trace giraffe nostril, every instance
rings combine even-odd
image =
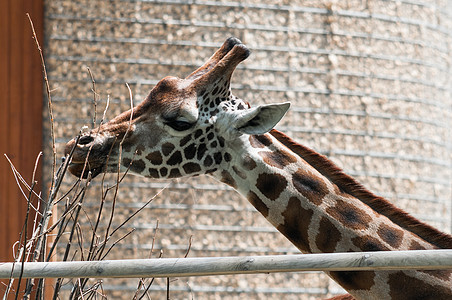
[[[95,139],[91,136],[87,135],[85,136],[83,136],[79,139],[78,144],[81,145],[86,145],[92,142]]]

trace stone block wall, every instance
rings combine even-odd
[[[240,65],[233,78],[233,92],[253,105],[285,101],[292,102],[291,110],[277,127],[300,142],[326,155],[369,188],[419,218],[449,233],[451,228],[452,134],[452,4],[447,1],[401,1],[383,0],[361,1],[277,1],[261,0],[241,1],[127,0],[121,1],[89,0],[46,0],[45,19],[45,39],[48,70],[53,93],[57,151],[62,156],[65,143],[85,125],[92,126],[93,112],[91,80],[85,67],[92,69],[100,99],[96,114],[99,121],[108,96],[111,102],[107,115],[109,119],[129,108],[129,97],[125,82],[129,83],[137,105],[159,80],[168,75],[185,77],[204,62],[229,35],[239,37],[252,51],[252,55]],[[123,234],[132,228],[137,230],[113,249],[108,258],[145,258],[162,252],[164,257],[183,257],[191,243],[189,257],[299,253],[296,249],[267,223],[246,200],[227,187],[206,176],[165,182],[127,176],[119,191],[113,224],[118,224],[163,188],[163,192],[124,229]],[[339,287],[321,273],[277,274],[184,278],[169,282],[173,299],[233,299],[254,298],[315,299],[340,292]],[[138,280],[106,279],[103,284],[105,293],[112,298],[130,299],[138,285]],[[86,198],[84,224],[89,227],[89,217],[99,207],[100,183],[95,180]],[[149,293],[155,300],[166,296],[166,280],[156,280]],[[50,174],[50,160],[43,173]],[[157,220],[159,228],[152,247]],[[115,177],[107,176],[106,181],[113,183]]]

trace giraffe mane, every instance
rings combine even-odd
[[[348,175],[325,156],[318,153],[311,149],[296,142],[285,134],[277,130],[273,129],[269,133],[285,146],[303,159],[331,181],[339,187],[342,191],[355,197],[367,205],[376,212],[386,216],[394,223],[415,234],[426,241],[439,248],[452,249],[452,236],[442,232],[431,226],[419,220],[395,206],[384,198],[376,195],[368,190],[354,178]]]

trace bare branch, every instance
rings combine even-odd
[[[114,247],[121,241],[127,237],[137,229],[133,228],[130,231],[120,238],[113,243],[107,251],[101,258],[101,260],[105,259],[105,258],[109,253],[112,249]]]
[[[140,212],[148,205],[165,190],[170,184],[169,182],[165,187],[164,187],[156,194],[143,205],[136,211],[128,217],[127,217],[125,221],[124,221],[116,228],[113,231],[110,235],[111,236],[118,230],[122,227]]]
[[[128,84],[126,83],[127,89],[128,87],[130,101],[131,111],[128,127],[119,145],[119,151],[117,169],[116,187],[115,188],[110,216],[105,234],[104,242],[106,243],[110,236],[109,233],[112,223],[115,210],[116,201],[119,187],[119,183],[121,182],[120,177],[120,170],[122,155],[122,149],[123,143],[130,130],[132,124],[133,114],[134,113],[133,100],[132,92]],[[106,246],[103,246],[102,248],[102,249]]]
[[[51,132],[50,130],[52,142],[53,157],[52,174],[51,190],[53,187],[56,164],[56,151],[54,131],[54,120],[52,102],[50,85],[48,79],[45,62],[43,52],[38,40],[30,14],[26,13],[30,24],[35,42],[40,56],[42,69],[44,78],[45,84],[48,100],[48,107],[50,116]]]
[[[41,199],[40,195],[33,191],[33,190],[29,184],[27,183],[18,170],[17,170],[12,162],[6,154],[4,154],[5,157],[10,165],[12,171],[16,181],[16,183],[22,194],[27,201],[28,197],[25,192],[22,188],[22,185],[30,192],[34,193],[39,199]],[[35,211],[39,213],[36,208],[32,206]]]
[[[88,72],[90,76],[92,83],[93,100],[94,108],[93,125],[93,129],[96,125],[97,111],[97,100],[98,94],[96,90],[96,86],[93,74],[92,73],[90,68],[88,66],[87,68]]]
[[[189,239],[189,243],[188,248],[184,256],[184,258],[187,258],[191,248],[193,235],[190,235]]]

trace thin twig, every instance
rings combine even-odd
[[[146,295],[148,295],[148,298],[151,299],[151,297],[149,297],[148,292],[148,291],[155,280],[155,278],[152,278],[150,282],[146,288],[143,292],[143,293],[139,299],[138,300],[144,299],[142,298]]]
[[[51,127],[50,131],[52,143],[52,148],[53,158],[50,189],[50,196],[43,209],[44,214],[41,219],[40,225],[39,225],[41,233],[36,243],[35,251],[33,257],[33,261],[37,261],[40,257],[41,249],[45,244],[47,227],[51,216],[55,198],[60,186],[63,177],[66,171],[63,172],[63,176],[57,176],[55,171],[56,167],[56,147],[54,129],[54,120],[53,109],[50,86],[47,73],[45,61],[42,49],[39,43],[30,14],[26,13],[27,17],[29,21],[36,46],[40,56],[43,75],[45,84],[48,101],[48,107]],[[33,280],[28,280],[27,286],[24,298],[29,298],[30,293],[33,285]],[[63,163],[64,167],[65,171],[68,165],[67,161]]]
[[[41,219],[37,228],[39,232],[36,243],[35,249],[33,255],[32,261],[38,261],[41,257],[41,253],[45,253],[45,249],[47,242],[47,236],[50,219],[53,213],[54,201],[61,185],[64,176],[67,169],[69,160],[66,160],[63,164],[62,170],[65,170],[54,180],[54,186],[47,202],[44,203],[43,212]],[[29,299],[32,289],[34,285],[34,279],[32,278],[27,281],[27,285],[24,298]],[[39,285],[43,285],[42,284],[43,279],[39,280]]]
[[[136,231],[135,227],[134,229],[133,227],[130,231],[120,238],[113,243],[112,244],[105,254],[101,257],[101,260],[105,259],[105,258],[113,248],[114,247],[121,241],[127,237],[132,233]]]
[[[40,56],[42,69],[44,78],[45,84],[48,100],[48,107],[50,116],[51,132],[52,145],[53,155],[52,175],[51,190],[53,187],[54,179],[53,177],[55,173],[56,163],[56,148],[55,144],[54,125],[54,120],[52,102],[50,85],[48,79],[45,62],[43,52],[41,48],[35,31],[34,26],[29,13],[26,13],[30,24],[35,42]]]
[[[127,217],[125,221],[122,222],[119,226],[114,229],[110,235],[111,236],[117,231],[121,228],[134,217],[148,205],[165,190],[170,184],[169,182],[168,184],[159,191],[143,205],[137,210],[132,214]]]
[[[22,264],[19,278],[18,279],[17,291],[20,291],[20,287],[24,270],[25,263],[26,259],[26,248],[25,248],[27,244],[28,225],[28,221],[30,209],[30,205],[32,198],[33,193],[32,192],[37,183],[35,180],[32,184],[31,189],[29,196],[26,215],[24,224],[23,229],[23,235],[24,241],[22,255],[22,260],[21,258]],[[16,293],[16,295],[15,299],[17,299],[19,293]],[[34,173],[33,175],[33,180],[34,178]],[[38,158],[39,160],[39,155]],[[21,237],[20,240],[22,239]]]
[[[102,180],[102,196],[101,205],[99,209],[98,216],[94,227],[92,232],[92,236],[89,250],[87,260],[91,260],[95,259],[94,255],[94,238],[98,239],[97,232],[101,217],[104,203],[107,195],[108,191],[104,192],[103,184],[105,179],[106,172],[103,173]],[[110,100],[110,96],[108,94],[107,99],[106,106],[103,112],[102,118],[96,132],[96,135],[99,134],[102,125],[105,119],[106,114],[109,107]],[[108,164],[111,152],[113,148],[114,143],[112,143],[112,148],[111,146],[108,154],[106,164]],[[88,69],[92,78],[93,84],[93,92],[95,92],[95,84],[94,79],[91,72],[88,67]],[[91,146],[88,152],[87,157],[85,161],[85,166],[86,166],[88,159],[89,154],[91,150],[92,146]],[[83,175],[84,169],[82,173]]]
[[[122,148],[124,141],[130,130],[131,129],[134,111],[133,103],[133,99],[132,92],[128,84],[126,83],[127,89],[128,87],[130,101],[131,111],[128,127],[119,145],[119,152],[117,170],[117,174],[116,185],[114,194],[113,198],[112,207],[108,224],[106,229],[104,241],[106,242],[109,238],[109,232],[111,227],[114,214],[115,210],[116,201],[119,187],[120,170],[122,155]]]
[[[41,249],[42,245],[45,245],[46,235],[48,231],[48,225],[50,221],[50,217],[52,216],[52,212],[55,201],[54,201],[61,185],[61,183],[68,167],[70,159],[73,153],[74,149],[70,152],[69,158],[64,161],[61,168],[62,172],[56,178],[55,185],[50,196],[43,209],[43,215],[41,221],[39,225],[40,229],[40,233],[36,245],[33,258],[33,261],[37,261],[39,258],[41,253]]]
[[[119,144],[123,144],[124,141],[129,131],[130,131],[133,118],[134,111],[133,98],[132,92],[130,87],[128,83],[126,83],[127,88],[128,88],[130,104],[131,108],[131,112],[129,122],[128,127],[125,134],[122,139],[121,143]]]
[[[92,73],[90,68],[88,66],[87,68],[88,72],[90,76],[92,83],[93,100],[94,108],[93,125],[93,129],[96,125],[97,111],[97,100],[98,94],[96,90],[96,86],[93,74]]]
[[[55,204],[57,204],[68,197],[71,192],[78,186],[80,181],[81,181],[78,177],[77,179],[68,190],[55,201]]]
[[[61,224],[68,215],[72,213],[72,211],[76,208],[80,198],[83,193],[84,195],[85,190],[83,187],[81,190],[76,192],[74,198],[73,196],[73,200],[68,202],[66,206],[65,210],[56,222],[54,222],[52,226],[48,227],[47,234],[54,230],[57,226]]]
[[[22,263],[18,280],[18,284],[16,290],[20,292],[20,287],[24,270],[24,262],[26,261],[27,255],[26,256],[28,245],[27,237],[28,233],[28,222],[30,210],[30,205],[32,198],[33,194],[33,190],[36,184],[35,181],[32,185],[27,202],[27,208],[26,215],[23,227],[20,233],[18,244],[24,239],[23,246],[18,248],[18,254],[15,258],[15,262],[19,260],[19,257]],[[12,287],[14,280],[11,275],[6,290],[4,294],[3,299],[7,299],[7,297]],[[16,300],[19,294],[20,293],[16,293],[15,298]],[[10,274],[12,274],[14,267],[13,267]],[[38,160],[39,158],[41,156],[38,156]],[[33,178],[34,180],[34,175]]]
[[[54,123],[53,108],[51,96],[51,91],[46,69],[45,61],[42,49],[39,43],[30,15],[27,12],[27,16],[33,33],[33,38],[35,42],[40,56],[42,69],[48,100],[48,107],[49,111],[51,128],[50,132],[52,141],[52,156],[53,158],[50,189],[50,196],[43,208],[44,213],[41,219],[40,225],[39,225],[41,233],[37,240],[32,260],[35,261],[40,260],[42,248],[44,248],[46,244],[46,234],[47,228],[51,215],[52,215],[53,203],[60,186],[62,178],[61,175],[59,182],[55,172],[56,166],[56,150],[54,130]],[[35,280],[31,279],[27,281],[27,286],[25,292],[24,298],[29,299],[32,288]]]
[[[105,119],[107,110],[108,110],[110,102],[110,95],[107,95],[107,99],[106,106],[103,112],[103,115],[101,120],[100,125],[102,125]]]
[[[157,218],[156,222],[156,226],[154,232],[148,259],[149,258],[152,258],[156,238],[159,227],[159,221]],[[139,283],[133,298],[133,300],[136,300],[139,292],[143,285],[144,286],[145,286],[146,278],[141,278],[139,281]],[[152,283],[154,278],[152,278],[152,280],[148,287],[147,287],[145,291],[139,299],[142,299],[143,295],[146,293]]]
[[[170,279],[171,278],[167,277],[167,295],[166,299],[169,300],[170,300]]]
[[[189,243],[188,248],[184,256],[184,258],[187,258],[190,251],[192,245],[192,241],[193,235],[190,235],[189,239]]]
[[[105,180],[106,172],[103,173],[101,187],[102,185],[102,193],[101,204],[99,208],[96,222],[92,233],[92,237],[89,251],[88,260],[94,260],[98,257],[96,255],[97,253],[93,249],[98,247],[97,242],[95,246],[94,243],[94,239],[98,240],[100,236],[97,236],[97,232],[100,222],[105,202],[105,201],[110,190],[108,187],[105,191],[104,188],[104,184]],[[111,147],[107,156],[106,162],[107,166],[108,164],[113,147],[114,143],[113,143]],[[104,248],[102,245],[102,249]]]
[[[88,186],[90,182],[90,178],[88,178],[86,182],[84,187],[83,192],[78,203],[77,209],[75,210],[74,223],[75,224],[77,223],[85,193]],[[72,241],[75,231],[76,226],[73,226],[71,230],[70,234],[63,258],[63,261],[67,261],[68,256]],[[61,283],[62,279],[58,278],[55,286],[53,298],[54,300],[58,299],[58,297],[59,291],[61,287]]]
[[[82,261],[86,260],[84,259],[83,246],[83,238],[82,231],[81,227],[79,223],[75,223],[74,225],[76,228],[76,232],[77,236],[78,244],[80,251],[80,260]]]
[[[98,236],[96,234],[102,213],[103,207],[108,191],[104,193],[103,186],[103,181],[104,183],[106,173],[104,172],[102,179],[102,198],[101,205],[99,209],[98,216],[95,225],[93,229],[91,242],[88,256],[88,260],[93,260],[92,253],[93,255],[94,239]],[[95,109],[95,113],[93,122],[95,126],[96,120],[96,108],[97,104],[96,97],[97,93],[95,85],[95,81],[91,71],[88,67],[88,71],[91,77],[93,86],[92,90],[94,94],[93,98]],[[97,129],[96,136],[100,131],[101,127],[105,119],[109,106],[110,101],[110,97],[111,96],[107,95],[107,100],[105,108],[103,112],[102,118],[99,125]],[[113,144],[108,153],[107,158],[106,165],[108,162],[114,143]]]
[[[156,225],[153,236],[152,243],[149,255],[149,258],[151,258],[153,253],[154,248],[157,234],[158,233],[159,225],[159,219],[156,220]]]
[[[102,194],[101,202],[98,210],[97,217],[94,227],[92,231],[92,234],[88,256],[87,260],[93,260],[94,258],[95,249],[98,243],[97,244],[99,237],[97,234],[97,230],[98,230],[102,214],[106,198],[108,191],[107,192]],[[96,244],[95,242],[96,239]]]
[[[5,157],[10,165],[12,171],[15,178],[16,183],[22,194],[27,201],[28,203],[28,197],[25,192],[22,188],[22,184],[23,185],[27,188],[28,192],[32,192],[33,193],[39,198],[41,198],[39,194],[38,194],[32,190],[30,185],[28,185],[28,184],[17,169],[16,169],[14,165],[7,155],[8,154],[4,154]],[[33,210],[37,212],[38,213],[40,213],[36,208],[32,205]]]
[[[78,298],[84,300],[84,297],[83,292],[81,288],[80,282],[80,278],[77,279],[78,287],[79,287],[78,294],[81,296]]]

